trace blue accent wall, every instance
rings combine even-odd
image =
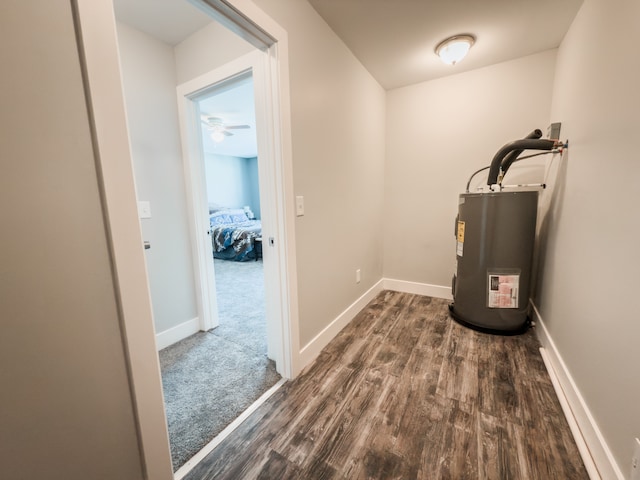
[[[205,163],[208,204],[222,207],[241,208],[248,205],[258,219],[261,218],[260,211],[260,206],[257,158],[244,158],[209,154],[205,154]]]

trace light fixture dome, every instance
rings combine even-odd
[[[213,141],[217,143],[221,143],[225,138],[225,136],[223,132],[220,128],[213,128],[211,133],[211,137]]]
[[[435,52],[445,64],[451,65],[455,65],[465,57],[471,47],[475,42],[475,37],[468,34],[461,35],[456,35],[448,38],[443,41],[436,47]]]

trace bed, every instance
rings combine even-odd
[[[256,260],[255,239],[261,236],[261,224],[260,220],[253,220],[248,218],[246,212],[242,209],[223,209],[210,212],[211,235],[214,258],[228,260],[241,261]]]

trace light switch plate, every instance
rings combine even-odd
[[[144,219],[151,218],[151,214],[150,203],[149,201],[138,201],[138,208],[139,218]]]
[[[302,196],[296,196],[296,216],[303,216],[304,214],[304,197]]]
[[[630,480],[640,480],[640,439],[635,437],[634,448],[634,452],[632,460],[631,473]]]

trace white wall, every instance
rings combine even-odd
[[[118,23],[118,31],[123,81],[138,199],[151,202],[152,219],[141,219],[142,230],[145,240],[151,241],[151,249],[146,251],[147,267],[150,285],[156,331],[160,333],[197,317],[193,264],[190,243],[183,168],[177,109],[176,78],[173,48],[123,23]]]
[[[238,36],[216,22],[212,23],[193,34],[175,47],[177,83],[181,84],[231,61],[254,50],[253,46]]]
[[[306,215],[297,218],[296,235],[300,328],[300,345],[304,346],[310,341],[346,308],[382,277],[382,230],[381,215],[383,202],[384,130],[384,91],[356,59],[307,2],[294,2],[283,0],[257,0],[256,4],[288,32],[289,47],[293,162],[295,194],[304,196]],[[362,272],[362,283],[355,284],[355,271],[359,267]]]
[[[449,287],[455,267],[454,221],[457,213],[458,195],[464,191],[467,180],[474,171],[489,164],[497,150],[506,143],[523,137],[535,128],[546,130],[550,116],[550,102],[556,52],[553,50],[472,71],[389,91],[387,95],[387,151],[385,183],[384,238],[384,277]],[[477,178],[486,180],[486,174]]]
[[[55,480],[84,478],[143,479],[143,475],[129,380],[104,219],[71,6],[67,0],[5,1],[0,6],[0,41],[3,70],[0,97],[0,212],[1,226],[0,300],[2,332],[0,336],[0,455],[2,478],[44,478]]]
[[[586,0],[559,49],[552,105],[553,118],[563,122],[563,134],[570,142],[567,160],[563,166],[557,187],[557,197],[551,207],[548,225],[548,240],[543,249],[540,289],[536,301],[544,321],[575,382],[623,473],[629,473],[634,437],[640,437],[640,386],[638,371],[640,363],[640,322],[635,301],[639,288],[640,252],[637,246],[640,233],[640,191],[638,184],[640,173],[636,141],[640,108],[640,64],[636,46],[640,40],[640,3],[633,0]]]

